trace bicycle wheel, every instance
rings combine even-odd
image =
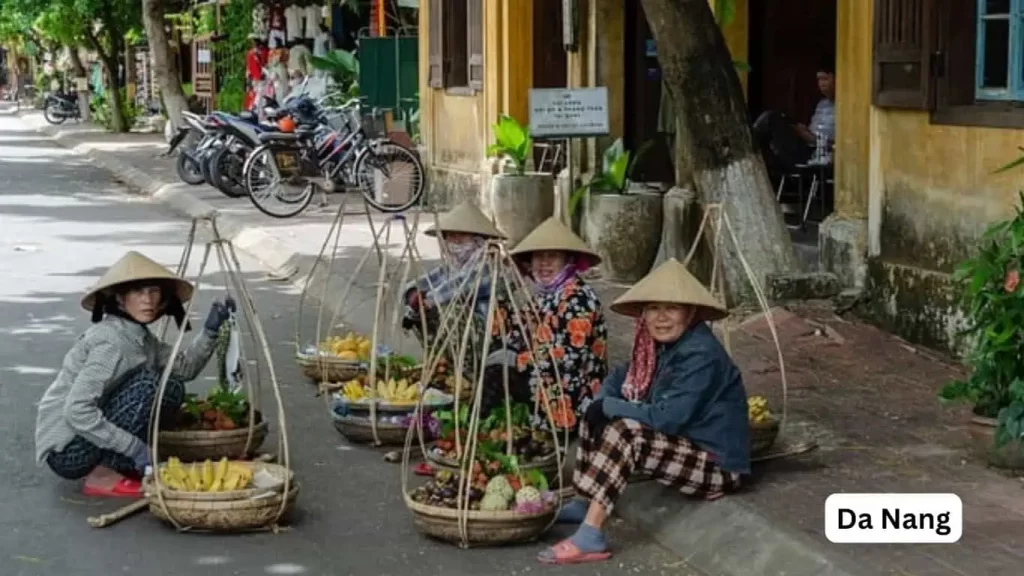
[[[314,194],[314,186],[303,180],[301,184],[285,182],[278,169],[274,154],[274,146],[267,144],[256,147],[244,164],[242,181],[253,205],[263,213],[274,218],[289,218],[302,212],[310,203]]]
[[[353,171],[353,178],[365,200],[369,205],[382,212],[389,213],[403,212],[420,203],[425,187],[425,171],[418,155],[408,148],[388,139],[371,141],[357,157]]]

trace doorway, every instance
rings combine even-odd
[[[748,111],[752,120],[766,110],[776,110],[784,113],[799,122],[808,123],[821,96],[816,87],[815,75],[825,61],[834,65],[836,38],[836,0],[749,0],[748,59],[750,70],[748,77]]]
[[[650,143],[643,155],[637,161],[630,179],[639,182],[655,182],[674,183],[674,172],[668,135],[664,131],[669,128],[662,125],[667,117],[662,115],[662,106],[670,105],[668,99],[662,99],[662,78],[657,56],[657,49],[641,3],[637,2],[626,2],[624,43],[625,51],[625,110],[624,145],[627,150],[635,151]]]
[[[567,58],[563,45],[563,19],[560,4],[557,9],[551,9],[555,3],[551,2],[552,6],[547,6],[549,0],[534,0],[533,19],[533,53],[532,57],[533,77],[533,88],[563,88],[567,86],[567,77],[568,69]],[[536,143],[534,151],[534,164],[538,171],[549,172],[556,177],[565,165],[565,143],[563,139],[546,140],[542,139]]]

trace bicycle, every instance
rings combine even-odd
[[[276,218],[288,218],[303,212],[318,189],[325,193],[357,187],[369,206],[386,213],[405,212],[420,202],[425,188],[425,171],[418,155],[411,150],[386,138],[369,138],[363,126],[362,109],[358,98],[350,100],[340,107],[324,108],[305,97],[287,108],[301,127],[293,133],[270,133],[259,136],[262,142],[250,155],[243,168],[243,182],[254,205],[263,213]],[[410,183],[405,193],[392,184],[402,166],[411,167]],[[276,202],[284,205],[278,209]]]

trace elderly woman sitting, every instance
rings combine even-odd
[[[173,418],[185,398],[184,382],[198,377],[214,351],[217,333],[236,305],[230,298],[212,305],[202,331],[187,350],[171,360],[171,347],[154,336],[147,326],[165,315],[172,317],[181,329],[184,322],[184,304],[192,297],[193,286],[142,254],[132,251],[116,263],[82,299],[82,306],[92,313],[93,324],[65,356],[61,370],[39,403],[35,436],[37,461],[48,465],[60,478],[79,479],[92,474],[106,478],[125,476],[99,492],[87,480],[85,494],[133,497],[141,494],[138,479],[150,463],[150,450],[147,443],[151,410],[165,365],[174,362],[163,399],[162,413]]]
[[[613,311],[638,318],[631,363],[610,373],[583,420],[573,482],[582,499],[571,501],[560,512],[559,521],[581,524],[573,536],[540,553],[539,559],[546,563],[576,563],[603,560],[610,556],[602,528],[633,472],[642,471],[688,495],[712,500],[738,488],[741,476],[750,472],[750,444],[745,391],[739,371],[705,322],[724,318],[728,311],[674,258],[663,264],[612,304]]]
[[[586,246],[584,242],[556,218],[550,218],[528,235],[510,254],[532,280],[539,324],[530,329],[535,344],[532,349],[536,356],[521,342],[516,362],[517,371],[530,373],[530,397],[534,399],[556,380],[562,388],[559,398],[544,398],[556,427],[575,432],[577,422],[586,410],[607,372],[606,338],[607,333],[601,304],[595,292],[578,274],[600,263],[600,257]],[[546,384],[538,392],[538,377]]]

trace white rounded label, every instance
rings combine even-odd
[[[957,543],[962,536],[963,522],[963,503],[957,494],[831,494],[825,502],[825,534],[829,541],[835,543],[899,543],[906,544]]]

